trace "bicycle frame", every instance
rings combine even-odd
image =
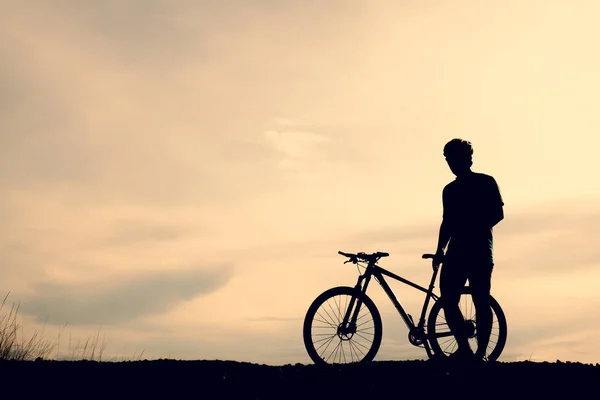
[[[427,309],[432,298],[435,302],[440,298],[433,291],[435,282],[439,269],[434,270],[429,286],[427,289],[395,274],[377,265],[375,259],[368,262],[364,273],[359,276],[355,289],[365,294],[372,277],[374,277],[383,289],[407,326],[409,330],[409,339],[413,345],[420,345],[419,340],[423,344],[428,355],[431,356],[431,350],[425,335],[425,326]],[[385,279],[384,275],[405,284],[425,293],[426,295],[420,316],[419,323],[415,326],[412,316],[405,311]],[[356,328],[356,323],[361,304],[360,298],[352,297],[344,319],[343,326],[353,327]],[[354,301],[358,302],[357,307],[354,309]],[[414,339],[414,343],[410,338],[410,334]],[[351,310],[354,310],[351,317]]]

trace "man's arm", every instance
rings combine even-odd
[[[451,236],[448,222],[446,219],[442,219],[439,231],[438,242],[437,246],[436,255],[443,255],[446,247],[449,241]]]
[[[503,206],[501,205],[496,205],[493,209],[491,215],[490,214],[491,219],[489,220],[489,224],[490,228],[492,228],[504,218]]]
[[[499,222],[504,219],[503,204],[504,206],[503,200],[498,187],[497,183],[494,178],[491,178],[491,182],[490,187],[491,191],[490,206],[490,212],[488,216],[488,221],[489,228],[493,228]]]
[[[437,248],[436,251],[436,255],[443,255],[446,247],[451,237],[451,234],[449,217],[451,213],[447,192],[447,187],[442,192],[442,205],[443,207],[442,220],[439,231]]]

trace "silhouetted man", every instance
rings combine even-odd
[[[492,176],[471,171],[473,149],[470,142],[460,139],[453,139],[444,146],[444,155],[451,171],[456,175],[456,179],[445,186],[442,193],[443,205],[443,217],[441,223],[434,267],[443,262],[440,278],[440,290],[447,322],[458,343],[456,355],[460,359],[473,359],[473,353],[466,336],[463,316],[458,306],[462,289],[468,280],[473,291],[472,295],[476,310],[477,336],[478,344],[474,356],[480,359],[485,358],[493,321],[493,317],[489,302],[493,264],[493,227],[504,218],[503,209],[504,204],[497,183]]]

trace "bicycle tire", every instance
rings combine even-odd
[[[365,294],[351,287],[340,286],[329,289],[318,296],[312,303],[307,311],[303,325],[303,338],[306,350],[312,361],[316,364],[335,364],[366,363],[372,361],[378,352],[382,338],[382,322],[380,314],[373,301]],[[343,318],[352,297],[360,299],[362,303],[357,321],[361,321],[358,325],[361,329],[351,336],[339,334],[338,328]],[[330,347],[333,342],[337,342],[333,351],[329,356],[318,353],[325,345],[324,353]],[[356,335],[356,340],[373,338],[369,346],[359,343],[351,344]],[[323,326],[315,325],[316,321]],[[331,333],[325,333],[326,328]],[[368,321],[368,314],[372,319]],[[341,298],[335,300],[336,296]]]
[[[439,334],[448,334],[450,331],[445,321],[445,317],[441,316],[440,311],[442,311],[442,300],[440,297],[434,304],[429,314],[427,327],[430,346],[434,357],[443,358],[447,357],[457,349],[457,344],[454,336],[445,336],[442,343]],[[507,338],[507,326],[505,314],[496,299],[491,296],[490,302],[493,313],[493,319],[492,332],[490,338],[490,343],[486,352],[486,357],[488,361],[492,362],[497,360],[503,351]],[[468,286],[462,290],[460,304],[462,306],[472,301],[471,297],[472,291]],[[474,322],[475,315],[465,315],[465,309],[468,305],[461,310],[468,323],[472,323],[475,330],[469,341],[476,341],[476,319]],[[474,310],[473,306],[467,314]],[[442,318],[439,321],[438,316]],[[496,339],[493,342],[494,335]]]

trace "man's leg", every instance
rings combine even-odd
[[[458,352],[465,353],[472,352],[466,334],[465,329],[464,318],[460,310],[459,303],[462,289],[466,283],[467,277],[462,267],[454,263],[450,263],[446,262],[442,267],[440,278],[440,293],[446,320],[451,331],[455,337],[458,345]]]
[[[473,272],[469,276],[469,282],[473,292],[473,300],[476,311],[477,340],[478,346],[475,356],[482,358],[486,356],[493,323],[493,315],[490,302],[491,277],[493,265],[485,265],[483,269],[481,266],[475,266]]]

